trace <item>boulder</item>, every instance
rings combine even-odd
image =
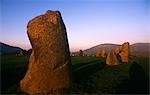
[[[79,56],[83,56],[83,51],[81,50],[79,50]]]
[[[102,48],[101,57],[106,58],[107,54],[106,53],[106,48]]]
[[[121,61],[124,62],[128,62],[129,60],[129,42],[125,42],[125,44],[124,42],[120,48],[121,53],[119,54],[121,57]]]
[[[96,53],[96,57],[101,57],[101,53],[99,48]]]
[[[120,47],[116,47],[118,48],[115,48],[114,52],[116,53],[114,54],[119,54],[120,52]]]
[[[119,63],[118,58],[117,60],[117,56],[114,51],[115,50],[109,50],[106,60],[106,64],[109,65],[118,65]]]
[[[29,60],[28,70],[27,70],[26,74],[20,83],[20,87],[23,92],[30,94],[48,95],[51,94],[62,94],[66,92],[69,88],[71,84],[70,69],[71,64],[69,48],[67,36],[66,29],[59,11],[53,11],[49,10],[44,14],[36,17],[30,21],[29,22],[27,26],[27,32],[32,48],[32,53]]]

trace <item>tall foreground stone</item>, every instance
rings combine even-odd
[[[122,62],[128,62],[129,60],[129,42],[125,42],[125,44],[124,42],[120,48],[121,53],[120,54]]]
[[[70,74],[70,64],[71,64],[69,48],[65,26],[61,17],[61,15],[59,11],[51,11],[49,10],[43,15],[38,16],[28,22],[27,29],[28,36],[32,46],[32,53],[30,57],[29,62],[28,69],[24,78],[21,80],[20,84],[21,90],[29,94],[56,94],[60,94],[64,92],[69,88],[71,83]]]
[[[119,64],[119,60],[118,62],[117,56],[113,50],[109,50],[109,52],[106,59],[106,64],[109,65],[118,65]]]

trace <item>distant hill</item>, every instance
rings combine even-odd
[[[109,49],[114,49],[120,46],[121,45],[115,44],[102,44],[95,46],[91,48],[84,50],[83,53],[87,55],[95,55],[98,49],[106,48],[106,52],[108,52]]]
[[[139,56],[150,56],[150,43],[135,43],[137,44],[132,44],[130,47],[130,51],[132,55]]]
[[[149,56],[150,54],[150,43],[137,43],[130,45],[130,51],[131,55],[140,56]],[[28,54],[30,55],[32,51],[32,49],[27,50],[29,51],[24,50],[18,47],[11,46],[4,43],[0,42],[0,54],[10,54],[15,53],[15,54],[20,52],[22,50],[23,54]],[[98,49],[106,48],[106,52],[108,52],[109,49],[114,49],[120,46],[119,44],[102,44],[95,46],[85,50],[82,52],[86,55],[95,55]],[[77,52],[76,52],[72,54],[77,54]]]
[[[140,56],[149,56],[150,52],[150,43],[137,43],[130,45],[130,51],[131,55]],[[108,52],[109,49],[116,49],[114,48],[121,46],[118,44],[102,44],[95,46],[91,48],[85,50],[82,52],[86,55],[95,55],[98,49],[106,48],[106,52]]]
[[[24,49],[21,49],[21,48],[8,45],[1,42],[0,43],[0,54],[7,54],[18,53],[22,50]]]

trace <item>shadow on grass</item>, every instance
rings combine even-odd
[[[129,74],[129,76],[130,74],[129,79],[124,80],[119,86],[116,93],[119,94],[148,94],[149,92],[149,83],[148,78],[147,78],[143,69],[140,65],[135,62],[134,61],[130,68]]]
[[[93,83],[91,83],[91,79],[90,77],[97,72],[103,69],[105,65],[105,60],[103,59],[98,59],[100,60],[96,60],[84,63],[79,63],[72,66],[73,78],[73,82],[72,91],[70,92],[77,94],[82,94],[80,95],[87,93],[91,94],[95,92],[92,92],[96,90],[94,87]]]
[[[101,70],[105,65],[105,60],[103,59],[99,60],[91,61],[90,62],[84,63],[80,63],[72,66],[73,74],[74,83],[75,82],[79,83],[82,82],[83,80],[87,80],[85,79],[87,78],[91,75],[93,74],[99,70]]]
[[[7,70],[9,69],[2,69],[1,76],[2,77],[1,82],[1,93],[9,93],[9,90],[11,86],[15,84],[19,84],[20,80],[24,77],[26,70],[27,66],[26,68],[15,68],[14,70],[14,68]]]

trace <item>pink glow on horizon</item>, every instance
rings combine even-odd
[[[95,43],[85,44],[87,43],[71,43],[69,44],[70,50],[71,52],[75,52],[80,50],[80,49],[84,50],[88,49],[97,45],[110,43],[113,44],[120,44],[120,45],[124,43],[124,42],[128,42],[129,41],[124,41],[122,42],[116,43],[112,42],[100,43],[99,44]],[[2,41],[2,42],[11,46],[18,47],[19,47],[23,49],[27,50],[31,49],[31,45],[28,43],[19,43],[19,44],[14,42],[8,41]],[[142,42],[132,41],[134,42],[129,42],[130,44],[131,45],[137,43],[144,43]],[[144,42],[146,43],[150,43],[149,40],[148,42]]]
[[[0,37],[0,42],[3,42],[9,45],[20,47],[27,50],[31,48],[31,46],[26,32],[27,30],[27,25],[28,21],[35,17],[35,16],[43,14],[49,9],[56,10],[60,10],[64,22],[66,26],[69,45],[71,51],[79,51],[80,49],[84,50],[100,44],[108,43],[117,44],[121,44],[125,42],[130,42],[130,44],[139,43],[150,43],[150,36],[148,24],[149,17],[148,16],[149,12],[148,11],[148,0],[101,0],[95,1],[92,0],[89,2],[83,0],[83,2],[80,2],[80,0],[76,0],[73,2],[69,2],[64,0],[64,3],[56,2],[52,0],[53,3],[49,3],[42,1],[44,0],[38,0],[40,1],[36,3],[33,1],[28,0],[30,1],[29,2],[25,0],[25,2],[20,0],[10,0],[8,3],[8,0],[3,0],[2,4],[2,15],[1,20],[2,18],[2,23],[0,23],[0,26],[2,26],[1,33],[2,37]]]

